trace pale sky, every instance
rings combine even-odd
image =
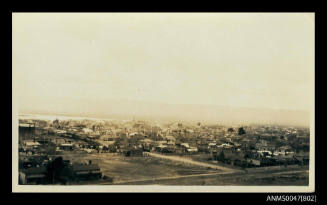
[[[314,14],[288,13],[261,14],[257,13],[111,13],[51,13],[14,13],[13,18],[13,93],[17,98],[20,109],[50,109],[61,105],[62,99],[78,107],[79,102],[122,100],[153,102],[175,104],[191,104],[283,109],[310,110],[314,89]]]

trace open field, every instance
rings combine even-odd
[[[251,174],[244,173],[222,174],[201,175],[195,176],[190,176],[171,178],[165,178],[154,180],[141,181],[130,183],[120,183],[123,185],[155,185],[153,184],[162,185],[196,185],[219,186],[275,186],[291,185],[296,186],[308,186],[308,172],[304,171],[295,171],[291,173],[289,172],[280,172],[269,174],[263,173],[257,174],[259,173]]]
[[[104,176],[113,177],[113,183],[125,183],[129,182],[151,180],[166,177],[180,177],[190,175],[209,174],[222,172],[223,171],[210,168],[189,164],[185,164],[181,162],[167,161],[167,160],[150,157],[125,157],[122,155],[113,154],[109,153],[102,153],[98,154],[83,154],[63,155],[63,158],[69,160],[74,163],[75,162],[88,162],[88,160],[92,160],[92,163],[95,163],[99,165]]]
[[[274,167],[252,168],[242,170],[223,167],[209,163],[199,162],[187,158],[172,156],[159,156],[156,154],[152,157],[125,157],[121,155],[109,153],[102,153],[98,154],[81,154],[63,155],[64,159],[68,159],[74,162],[78,162],[92,160],[92,163],[98,163],[104,176],[112,177],[114,181],[105,181],[107,180],[80,182],[81,184],[126,185],[212,185],[289,185],[293,185],[304,186],[308,185],[308,167],[291,166],[285,167]]]

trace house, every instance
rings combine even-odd
[[[190,148],[189,144],[187,143],[181,143],[180,146],[186,148]]]
[[[165,136],[164,138],[167,142],[168,143],[166,144],[175,145],[176,140],[175,137],[171,136]]]
[[[162,152],[166,147],[167,149],[167,145],[159,145],[155,147],[155,151],[160,152]]]
[[[127,133],[128,137],[136,137],[140,135],[138,132],[130,132],[132,133]]]
[[[301,162],[293,155],[278,155],[280,156],[275,156],[271,159],[274,159],[276,162],[276,164],[295,164]]]
[[[46,182],[46,167],[31,167],[29,168],[20,170],[19,173],[19,184],[42,184]]]
[[[119,137],[115,135],[111,134],[109,135],[103,135],[99,137],[100,140],[105,141],[115,141],[119,140]]]
[[[249,164],[256,166],[260,166],[261,162],[259,161],[261,160],[255,159],[248,158],[247,161]]]
[[[261,156],[271,156],[272,154],[272,152],[268,150],[257,150],[257,153]]]
[[[153,148],[154,144],[154,141],[150,139],[143,139],[145,140],[140,140],[142,147],[144,151],[149,151]]]
[[[137,157],[142,156],[143,156],[143,150],[141,149],[130,149],[124,152],[126,157],[135,156],[139,156]]]
[[[231,149],[219,149],[212,152],[212,158],[215,160],[221,161],[228,164],[240,166],[247,166],[247,162],[245,158],[245,153],[240,151],[235,151]]]
[[[60,147],[61,151],[62,150],[68,151],[73,150],[73,144],[64,143],[66,144],[61,144]]]
[[[93,133],[93,130],[92,130],[88,128],[83,128],[82,131],[87,134]]]
[[[198,148],[196,147],[191,147],[186,149],[187,153],[194,153],[198,152]]]
[[[25,141],[24,144],[26,147],[27,148],[36,148],[40,146],[40,143],[36,141]]]
[[[284,152],[292,151],[292,148],[288,145],[284,145],[286,146],[279,147],[279,149],[280,151],[286,153]]]
[[[145,144],[149,145],[153,143],[154,141],[150,139],[142,139],[144,140],[139,140],[144,144]]]
[[[226,149],[231,148],[234,146],[229,143],[223,143],[223,144],[216,146],[219,148],[228,148]]]
[[[116,141],[98,141],[99,145],[100,143],[99,149],[100,147],[101,152],[115,152],[117,151],[117,147],[118,147],[116,143]]]
[[[20,123],[19,126],[19,134],[20,138],[25,139],[30,139],[34,137],[36,128],[34,123]]]
[[[107,146],[108,147],[115,144],[115,141],[102,141],[100,140],[97,142],[103,146]]]
[[[212,143],[214,142],[210,143],[209,142],[208,147],[210,149],[212,149],[217,147],[216,143]]]
[[[210,153],[211,149],[208,149],[210,148],[206,145],[197,145],[198,150],[199,152]]]
[[[309,165],[309,156],[295,156],[294,158],[296,159],[299,165]]]
[[[73,164],[72,169],[76,178],[79,179],[85,179],[96,178],[100,178],[102,177],[102,173],[99,166],[96,164],[92,164],[91,162],[88,164]]]
[[[155,144],[160,145],[167,145],[167,141],[162,140],[164,141],[155,141]]]
[[[66,134],[68,132],[64,130],[56,130],[54,131],[58,134]]]
[[[58,145],[66,143],[66,140],[63,138],[51,138],[51,142]]]
[[[155,151],[165,153],[172,153],[176,151],[175,147],[174,146],[160,145],[156,147],[155,146]]]

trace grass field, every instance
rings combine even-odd
[[[206,174],[215,173],[219,172],[219,170],[214,170],[202,167],[164,160],[150,157],[125,157],[121,155],[117,155],[109,153],[101,153],[99,154],[69,155],[64,155],[63,158],[69,160],[74,163],[75,162],[87,162],[92,159],[92,163],[95,163],[99,165],[103,175],[113,178],[113,183],[127,183],[133,181],[153,180],[154,179],[168,177],[176,177],[188,175]]]
[[[155,184],[166,185],[230,185],[293,185],[304,186],[308,185],[308,172],[307,167],[293,167],[278,169],[269,168],[265,169],[255,169],[244,172],[237,170],[233,173],[230,173],[223,170],[206,168],[206,167],[187,164],[176,161],[172,161],[151,157],[125,157],[122,155],[107,153],[102,153],[98,154],[64,155],[64,159],[68,159],[74,162],[78,162],[92,160],[92,163],[97,163],[100,167],[103,174],[104,175],[113,179],[112,182],[101,180],[102,181],[84,182],[82,184],[109,184],[132,185],[151,185]]]

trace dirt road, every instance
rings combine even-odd
[[[217,177],[221,176],[220,178],[216,178],[216,179],[220,179],[222,184],[218,184],[221,185],[227,182],[224,181],[230,181],[233,179],[241,177],[252,178],[261,178],[266,176],[262,176],[262,174],[267,175],[266,173],[253,173],[251,174],[245,173],[241,171],[238,171],[234,172],[218,172],[216,173],[198,174],[191,175],[181,176],[159,177],[151,179],[141,180],[130,180],[122,181],[114,183],[110,182],[104,182],[98,183],[96,184],[103,185],[122,185],[135,184],[133,185],[140,184],[146,185],[163,184],[169,184],[174,181],[171,180],[179,180],[186,179],[187,181],[190,180],[196,181],[197,178],[201,177],[203,178],[201,179],[206,179],[202,177],[211,177],[217,176]],[[294,171],[274,171],[273,173],[269,173],[268,176],[287,174],[303,173],[307,173],[309,171],[305,170],[298,170]]]
[[[203,162],[194,161],[194,160],[188,158],[177,156],[171,156],[154,153],[148,152],[147,155],[151,157],[155,157],[163,159],[175,161],[198,166],[202,166],[203,167],[215,169],[223,171],[224,173],[228,173],[239,172],[239,170],[229,168],[212,164],[207,163]]]
[[[164,180],[169,180],[185,178],[189,178],[205,176],[223,175],[225,175],[235,173],[234,171],[232,172],[221,172],[215,173],[197,174],[181,176],[177,176],[163,177],[159,177],[151,179],[149,179],[143,180],[145,179],[139,180],[127,180],[114,183],[111,182],[107,183],[109,182],[96,183],[99,184],[103,185],[108,184],[113,184],[117,185],[121,184],[138,183],[138,182],[147,183],[154,182],[152,183],[158,182]],[[236,170],[239,172],[241,171]]]

